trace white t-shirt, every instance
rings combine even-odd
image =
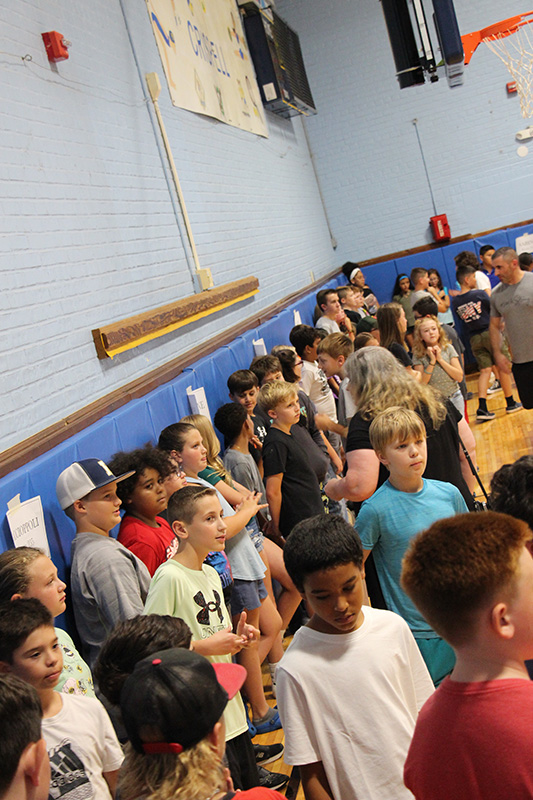
[[[316,362],[311,362],[303,360],[302,371],[300,384],[302,389],[316,406],[319,413],[325,414],[337,423],[337,416],[335,400],[325,375]]]
[[[326,330],[328,334],[340,332],[340,327],[336,321],[325,316],[321,316],[316,322],[315,327],[320,328]]]
[[[50,798],[68,800],[111,800],[112,796],[107,783],[102,773],[119,769],[123,760],[123,753],[107,713],[99,700],[85,696],[60,693],[63,703],[62,709],[54,717],[42,719],[42,729],[50,760],[51,771]]]
[[[483,271],[478,269],[475,274],[476,274],[476,288],[479,290],[491,290],[491,283],[489,277]]]
[[[335,800],[406,800],[413,797],[403,784],[403,768],[419,710],[435,689],[416,643],[406,623],[394,613],[364,606],[364,624],[351,634],[323,634],[306,627],[299,629],[277,668],[277,698],[285,736],[285,762],[292,765],[303,765],[321,761]]]

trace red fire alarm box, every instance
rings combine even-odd
[[[70,43],[65,40],[62,34],[56,31],[51,31],[42,33],[43,42],[44,42],[48,59],[52,62],[58,62],[69,58],[68,47]]]
[[[444,241],[451,239],[450,229],[447,218],[445,214],[440,215],[437,215],[430,218],[430,226],[431,224],[433,238],[435,242]]]

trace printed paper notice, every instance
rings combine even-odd
[[[192,414],[198,414],[206,416],[211,421],[209,409],[204,388],[200,387],[194,390],[189,386],[186,391]]]
[[[26,546],[41,548],[49,557],[50,551],[45,526],[42,504],[40,496],[29,499],[21,503],[19,495],[8,503],[7,519],[15,547]]]

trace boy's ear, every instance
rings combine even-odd
[[[75,511],[79,513],[86,513],[86,509],[85,502],[83,499],[78,500],[74,501],[73,506]]]
[[[491,626],[494,633],[501,638],[507,640],[511,640],[515,633],[515,626],[510,616],[508,605],[503,602],[499,602],[491,609]]]
[[[337,362],[339,367],[340,367],[344,366],[346,359],[344,355],[339,355],[337,358]]]
[[[375,451],[375,453],[377,457],[381,464],[388,468],[389,464],[388,460],[384,455],[384,454],[377,451]]]
[[[271,419],[275,420],[277,417],[277,413],[275,409],[269,409],[267,413],[267,414]]]
[[[185,525],[182,521],[176,520],[172,523],[171,527],[176,536],[180,539],[184,540],[188,538],[188,532]]]
[[[23,774],[27,776],[33,786],[38,787],[48,782],[50,778],[49,758],[45,740],[42,738],[36,742],[31,742],[25,749],[22,754],[19,762],[19,766],[22,770]]]
[[[233,394],[231,393],[229,393],[228,396],[231,401],[231,402],[235,402],[235,399]]]
[[[3,661],[0,661],[0,674],[7,674],[12,672],[12,665],[7,662]]]

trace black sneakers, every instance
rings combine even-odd
[[[282,756],[284,752],[284,745],[280,743],[268,745],[253,744],[255,758],[257,765],[264,765],[279,760]]]
[[[270,772],[259,765],[258,769],[259,779],[259,785],[262,787],[274,790],[282,789],[289,782],[289,776],[282,773],[278,773]]]

